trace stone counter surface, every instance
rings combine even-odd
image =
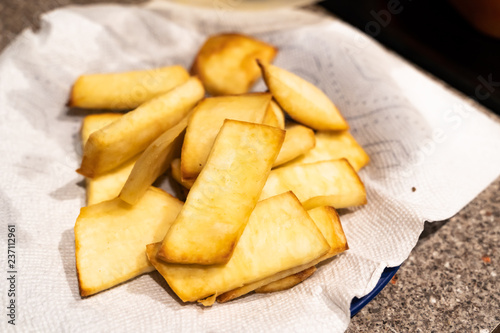
[[[381,293],[353,318],[347,332],[470,332],[489,333],[500,323],[500,185],[500,177],[451,220],[427,224],[418,244],[401,267],[396,276],[384,289]],[[0,50],[4,49],[12,39],[26,27],[38,27],[39,15],[54,8],[71,4],[84,4],[110,2],[98,0],[87,1],[81,0],[1,0],[0,5]],[[138,3],[143,2],[138,0],[122,0],[121,3]]]

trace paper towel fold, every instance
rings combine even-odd
[[[39,32],[24,31],[0,57],[0,148],[3,160],[0,166],[0,215],[2,222],[16,224],[18,328],[22,331],[180,331],[282,331],[286,329],[296,331],[326,330],[341,333],[348,325],[351,298],[365,295],[374,287],[384,267],[402,264],[414,246],[426,220],[441,220],[452,216],[498,176],[500,171],[500,125],[478,111],[475,105],[452,93],[358,31],[335,19],[302,10],[287,9],[254,13],[236,12],[231,8],[218,8],[214,11],[190,8],[159,2],[143,7],[108,5],[64,8],[44,15]],[[72,82],[83,73],[118,71],[178,64],[189,67],[197,50],[210,33],[236,31],[251,34],[278,47],[280,51],[275,63],[317,84],[337,105],[351,125],[353,134],[371,156],[371,164],[359,173],[368,190],[368,206],[343,212],[342,219],[350,250],[321,266],[310,279],[289,291],[265,295],[251,295],[229,303],[208,308],[181,304],[158,274],[149,274],[87,299],[79,298],[75,267],[73,226],[84,199],[81,177],[74,172],[80,161],[78,135],[82,114],[64,108]],[[0,230],[0,247],[6,248],[6,231]],[[6,257],[1,255],[0,266],[6,267]],[[261,81],[254,90],[265,90]],[[6,292],[2,292],[2,304],[6,304]]]

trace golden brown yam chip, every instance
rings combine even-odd
[[[164,278],[172,289],[183,302],[192,302],[245,285],[294,267],[306,265],[327,253],[330,247],[310,217],[293,194],[289,192],[258,203],[252,214],[249,222],[242,235],[230,260],[227,264],[210,266],[171,264],[163,262],[156,257],[161,244],[152,244],[147,246],[147,254],[151,262]]]
[[[307,211],[327,241],[330,247],[327,253],[313,261],[309,263],[288,269],[262,279],[224,293],[217,297],[218,302],[223,303],[231,300],[251,292],[257,289],[278,281],[285,280],[289,277],[302,271],[306,270],[322,261],[327,259],[348,249],[347,242],[337,212],[331,207],[324,206]]]
[[[316,146],[308,152],[284,165],[285,166],[304,164],[335,159],[346,158],[356,171],[358,171],[364,166],[369,163],[369,157],[367,154],[348,131],[318,131],[315,136],[316,140]]]
[[[269,103],[271,99],[271,95],[267,93],[258,93],[236,96],[224,96],[204,99],[195,109],[189,121],[182,150],[181,161],[181,174],[183,180],[194,180],[198,175],[206,163],[207,159],[216,137],[220,130],[223,124],[225,119],[229,119],[257,123],[262,123]]]
[[[259,62],[265,82],[273,96],[281,107],[295,120],[316,130],[344,130],[348,129],[348,125],[336,107],[328,97],[319,89],[309,82],[298,76],[281,68],[263,62]]]
[[[314,148],[315,144],[315,138],[314,131],[307,127],[297,124],[291,124],[286,127],[286,133],[284,142],[279,154],[273,166],[274,167],[278,166],[290,161]]]
[[[188,122],[188,115],[176,125],[169,129],[155,140],[140,156],[136,163],[120,193],[119,197],[126,202],[133,205],[137,202],[158,177],[165,173],[172,161],[176,152],[176,146],[181,146],[182,134],[186,127]]]
[[[288,191],[293,191],[302,203],[306,209],[310,209],[321,206],[331,206],[337,209],[344,208],[366,204],[366,193],[364,185],[353,168],[346,159],[338,159],[340,160],[323,161],[309,164],[297,165],[275,169],[271,172],[264,188],[262,192],[260,200]]]
[[[286,290],[291,288],[302,282],[308,278],[316,271],[316,267],[313,266],[300,272],[289,276],[266,285],[256,289],[255,292],[258,293],[268,293]]]
[[[168,129],[172,127],[185,117],[188,113],[204,95],[204,91],[200,81],[196,78],[191,78],[187,82],[165,94],[155,98],[124,115],[119,119],[105,127],[91,134],[85,146],[82,163],[78,172],[87,177],[93,178],[113,169],[127,161],[145,149],[159,136]]]
[[[265,63],[271,62],[276,55],[277,49],[270,45],[251,37],[239,34],[220,34],[208,38],[197,55],[191,70],[194,75],[198,75],[202,81],[207,91],[212,95],[231,95],[242,94],[248,92],[257,79],[262,75],[255,61],[258,59]]]
[[[75,234],[76,262],[81,296],[88,296],[119,284],[141,274],[154,270],[147,258],[144,247],[149,243],[161,240],[182,207],[182,202],[159,189],[151,187],[136,205],[130,206],[118,198],[87,207],[82,208],[74,229]]]
[[[163,94],[184,83],[189,79],[189,74],[182,66],[173,66],[154,69],[117,73],[81,75],[74,84],[71,91],[68,106],[92,109],[112,109],[116,110],[133,109],[137,107],[141,104],[159,95]]]
[[[226,120],[214,144],[206,165],[190,190],[183,209],[165,237],[158,255],[160,259],[172,263],[210,265],[227,263],[230,258],[254,208],[284,139],[284,130],[269,126],[232,120]]]
[[[263,123],[264,124],[277,127],[283,129],[285,129],[285,117],[283,112],[276,102],[272,99],[268,107]]]

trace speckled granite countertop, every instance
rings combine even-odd
[[[353,318],[347,332],[472,332],[487,333],[493,330],[500,321],[500,254],[498,249],[500,242],[500,179],[498,179],[458,214],[449,220],[426,225],[420,240],[408,259],[401,267],[393,281],[371,302]],[[113,2],[98,0],[35,0],[31,1],[9,0],[1,0],[0,5],[0,51],[25,27],[37,25],[40,14],[54,8],[70,4]],[[140,3],[140,0],[122,0],[121,3]]]

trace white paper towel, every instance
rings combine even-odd
[[[212,11],[189,8],[163,3],[153,3],[144,8],[113,5],[64,8],[44,15],[40,32],[24,31],[0,57],[0,182],[1,252],[7,252],[7,223],[16,225],[17,312],[16,327],[21,332],[126,331],[316,331],[343,332],[348,325],[351,298],[362,296],[372,290],[385,267],[402,264],[414,246],[426,220],[440,220],[451,217],[500,174],[500,125],[478,111],[477,107],[452,93],[356,30],[335,19],[302,10],[285,9],[269,12],[241,13],[225,7]],[[323,266],[306,282],[288,291],[264,295],[253,295],[209,308],[181,304],[158,273],[148,274],[86,299],[80,299],[75,267],[73,226],[85,198],[82,177],[73,172],[80,163],[78,133],[84,112],[70,111],[64,106],[72,83],[82,73],[119,71],[179,64],[189,67],[197,50],[209,34],[228,31],[248,33],[279,47],[280,51],[275,63],[315,83],[331,97],[350,123],[353,134],[371,156],[371,163],[360,174],[368,190],[368,206],[343,212],[342,221],[351,249]],[[1,295],[3,312],[8,301],[6,285],[2,283]],[[13,330],[2,313],[1,328]],[[0,267],[7,271],[7,256],[1,255]],[[265,90],[261,81],[254,90]]]

